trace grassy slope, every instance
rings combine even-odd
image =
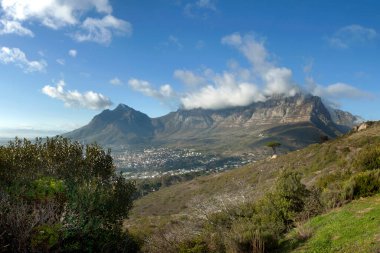
[[[127,223],[131,226],[144,224],[159,223],[163,220],[172,220],[173,217],[186,216],[194,211],[194,206],[199,205],[212,203],[214,199],[227,199],[235,204],[239,201],[245,201],[247,196],[252,200],[257,199],[270,189],[280,170],[284,168],[293,168],[304,174],[303,182],[309,185],[314,183],[321,176],[332,172],[349,168],[352,166],[352,159],[362,147],[371,144],[375,144],[380,145],[380,125],[378,124],[362,132],[351,134],[323,144],[314,144],[304,149],[281,156],[276,159],[257,162],[241,168],[230,171],[198,178],[194,180],[169,187],[161,189],[140,199],[135,202],[135,206],[132,211],[131,218]]]
[[[340,252],[344,253],[375,252],[380,252],[380,195],[354,201],[349,204],[323,215],[313,218],[302,226],[311,228],[312,236],[306,242],[298,243],[296,229],[288,234],[288,240],[284,242],[285,248],[280,252],[310,252],[319,253]]]

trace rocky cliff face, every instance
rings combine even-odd
[[[179,110],[158,118],[151,119],[147,115],[137,111],[125,105],[120,105],[114,110],[106,110],[96,116],[88,125],[65,135],[74,139],[85,141],[96,141],[103,145],[127,145],[131,147],[135,145],[178,146],[213,149],[247,150],[262,146],[265,141],[276,140],[283,142],[283,148],[294,149],[319,141],[321,135],[326,135],[332,138],[350,129],[355,123],[356,117],[349,113],[340,111],[332,116],[319,97],[299,94],[292,97],[276,97],[263,102],[254,103],[248,106],[216,110],[195,109],[191,110]]]

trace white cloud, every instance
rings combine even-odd
[[[60,58],[61,59],[57,59],[56,62],[61,65],[64,66],[65,64],[65,60]]]
[[[252,35],[246,35],[242,36],[237,33],[232,34],[222,38],[222,44],[229,45],[239,50],[247,59],[252,65],[252,73],[256,74],[263,82],[264,86],[264,91],[266,95],[280,94],[289,95],[291,96],[297,93],[299,90],[292,77],[292,72],[289,68],[275,66],[275,64],[269,61],[268,53],[264,45],[264,41],[256,38]]]
[[[235,33],[222,38],[221,43],[232,47],[238,50],[247,60],[251,65],[248,67],[240,67],[239,63],[234,60],[228,61],[228,69],[221,73],[217,73],[208,68],[204,68],[202,72],[182,69],[178,69],[174,71],[173,76],[187,86],[182,94],[176,93],[170,88],[168,93],[173,95],[163,95],[162,90],[154,89],[149,82],[136,79],[131,79],[128,84],[134,89],[146,95],[160,99],[164,98],[179,99],[183,109],[193,109],[197,108],[210,109],[220,109],[238,106],[246,106],[254,102],[264,101],[273,96],[293,96],[298,93],[306,91],[304,87],[301,88],[293,79],[293,73],[289,68],[277,66],[270,58],[270,54],[265,47],[263,39],[259,39],[252,35],[242,35]],[[341,83],[332,84],[326,87],[310,82],[307,92],[332,100],[346,99],[354,99],[368,97],[369,94],[347,84]],[[312,68],[312,60],[304,69],[305,73],[310,75]]]
[[[77,55],[77,50],[73,49],[72,49],[68,51],[69,56],[73,57],[74,59]]]
[[[34,37],[34,35],[32,31],[24,27],[23,27],[21,23],[17,21],[5,20],[0,20],[0,35],[11,34],[16,34],[22,36],[27,36]]]
[[[28,73],[29,72],[41,72],[46,70],[47,64],[46,62],[42,60],[36,61],[29,61],[25,53],[18,48],[14,48],[2,47],[0,51],[0,62],[4,64],[13,64],[24,70],[24,72]]]
[[[184,12],[186,16],[196,18],[194,17],[206,18],[208,17],[208,13],[211,12],[216,12],[217,10],[216,4],[216,0],[197,0],[186,4],[184,7]]]
[[[121,85],[123,82],[118,78],[116,77],[112,79],[108,82],[111,84],[117,86],[117,85]]]
[[[211,0],[199,0],[197,1],[196,1],[195,5],[199,7],[200,8],[209,9],[215,11],[216,11],[216,8],[215,1]]]
[[[107,15],[101,19],[91,18],[86,18],[86,19],[81,26],[81,31],[76,32],[73,36],[74,39],[80,42],[86,41],[90,41],[95,42],[102,44],[108,44],[111,42],[113,34],[122,35],[130,35],[132,32],[132,26],[129,22],[119,19],[118,19],[111,15]]]
[[[50,97],[63,101],[66,107],[79,108],[84,108],[96,110],[109,108],[112,104],[109,98],[101,94],[92,91],[88,91],[83,93],[81,93],[76,90],[71,91],[64,89],[65,83],[62,79],[54,86],[47,85],[42,88],[42,92]]]
[[[179,39],[175,36],[174,35],[170,35],[167,40],[167,41],[163,43],[166,46],[173,46],[179,49],[180,50],[182,50],[184,46],[182,44]]]
[[[147,96],[153,97],[162,100],[172,98],[176,95],[175,94],[171,86],[168,84],[163,85],[158,89],[153,88],[151,84],[147,81],[136,79],[130,79],[128,82],[129,86],[134,90],[139,92]]]
[[[375,39],[378,37],[377,31],[371,28],[368,28],[355,24],[347,26],[341,28],[337,31],[330,37],[327,39],[330,45],[330,46],[341,49],[346,49],[355,45],[358,45],[366,43]]]
[[[23,26],[35,23],[39,23],[46,27],[56,30],[65,27],[75,30],[79,29],[80,31],[74,32],[71,35],[79,41],[91,41],[106,44],[111,41],[113,34],[121,35],[131,33],[131,24],[123,20],[115,18],[112,14],[112,7],[108,0],[83,0],[79,1],[73,0],[49,0],[45,1],[27,0],[0,0],[1,10],[2,15],[0,19],[3,27],[0,30],[0,34],[13,33],[20,35],[24,35],[33,36],[33,32]],[[102,18],[93,18],[85,16],[88,13],[93,13],[97,16],[102,16]]]
[[[206,109],[219,109],[236,106],[244,106],[256,101],[264,101],[266,98],[254,83],[240,82],[236,80],[234,75],[230,73],[225,73],[222,75],[216,75],[214,78],[214,84],[211,84],[204,86],[198,91],[185,94],[181,99],[182,104],[185,109],[203,108]]]
[[[371,98],[372,96],[370,93],[362,91],[359,89],[355,87],[348,84],[339,82],[339,83],[332,84],[327,86],[323,86],[316,83],[315,82],[312,78],[308,78],[307,81],[308,86],[308,90],[311,94],[322,97],[326,99],[331,101],[335,101],[341,99],[360,99]]]
[[[194,72],[187,70],[175,70],[173,75],[174,75],[175,78],[179,80],[183,83],[189,86],[197,86],[205,83],[205,78],[194,73]]]

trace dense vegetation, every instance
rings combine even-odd
[[[138,181],[131,183],[116,174],[110,154],[96,145],[83,146],[60,137],[44,140],[38,139],[34,142],[16,139],[7,146],[0,148],[0,252],[96,252],[209,253],[326,252],[373,252],[380,249],[379,206],[379,195],[375,196],[376,203],[366,202],[362,199],[380,193],[380,125],[375,125],[363,133],[355,133],[282,156],[257,163],[232,171],[193,178],[197,174]],[[132,211],[132,201],[137,198],[137,207]],[[347,246],[355,239],[355,248]],[[133,220],[126,220],[131,212]]]
[[[6,146],[0,146],[0,252],[136,252],[136,244],[130,235],[122,229],[122,221],[127,217],[132,205],[132,200],[135,189],[134,183],[128,182],[122,177],[115,174],[112,159],[109,152],[106,152],[96,145],[83,146],[79,144],[60,137],[43,140],[38,138],[35,142],[17,139]]]
[[[345,205],[356,199],[371,196],[380,192],[380,125],[376,124],[371,128],[363,132],[349,134],[338,139],[310,146],[311,147],[284,156],[250,165],[240,169],[196,179],[192,181],[162,189],[137,201],[129,227],[133,233],[144,239],[143,252],[185,252],[189,253],[226,252],[294,252],[305,243],[319,240],[313,237],[314,231],[322,231],[322,228],[310,228],[310,219],[317,220],[320,215]],[[363,246],[363,252],[373,252],[372,249],[380,250],[380,242],[375,238],[380,229],[373,229],[370,241],[375,244]],[[370,220],[364,220],[356,229],[357,233],[364,233],[369,226]],[[348,243],[351,239],[344,233],[339,240],[330,234],[325,240],[335,240]],[[133,226],[133,222],[139,223],[138,230]]]

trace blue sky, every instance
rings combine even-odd
[[[48,1],[18,0],[0,0],[0,136],[21,136],[48,135],[71,130],[88,123],[92,117],[103,110],[124,103],[153,117],[161,116],[180,107],[187,109],[200,107],[216,109],[262,101],[274,94],[292,95],[298,91],[309,92],[324,98],[327,103],[369,119],[380,119],[380,70],[380,1],[312,1],[290,0],[279,1],[175,0],[52,0]]]

